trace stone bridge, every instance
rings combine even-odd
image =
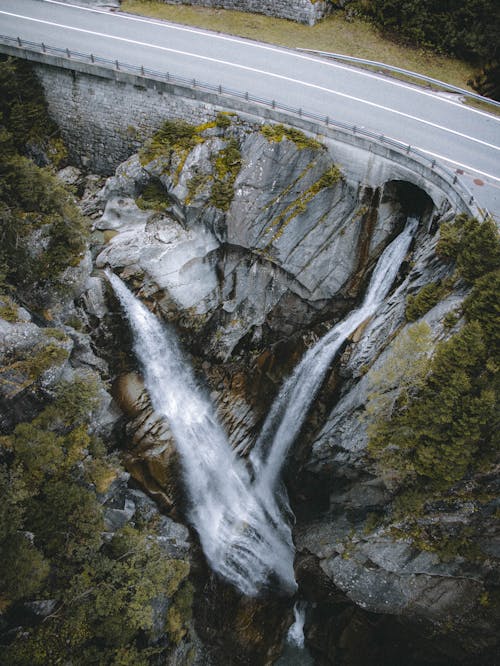
[[[377,188],[390,181],[409,182],[431,197],[436,213],[450,209],[482,217],[484,213],[451,171],[411,149],[369,134],[313,119],[266,104],[228,94],[224,90],[208,91],[194,81],[189,84],[166,80],[162,77],[126,71],[118,63],[114,66],[97,62],[85,62],[70,55],[55,55],[23,46],[0,44],[0,52],[31,61],[45,92],[50,114],[59,126],[73,162],[89,170],[106,175],[112,173],[116,166],[139,148],[167,118],[181,118],[193,124],[199,124],[211,120],[221,111],[235,112],[249,123],[277,122],[295,127],[324,143],[347,179],[362,186]]]

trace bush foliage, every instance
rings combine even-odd
[[[405,314],[407,321],[415,321],[429,311],[447,295],[451,291],[453,280],[442,280],[426,284],[417,294],[408,296]]]
[[[0,541],[3,575],[0,584],[0,610],[7,618],[19,616],[20,602],[49,600],[54,610],[42,620],[19,628],[10,636],[4,650],[3,663],[25,666],[65,663],[82,664],[147,664],[152,651],[145,648],[143,637],[154,627],[152,602],[162,591],[174,599],[190,570],[186,561],[168,559],[147,530],[140,530],[129,525],[103,539],[103,509],[92,481],[96,465],[109,469],[117,465],[88,433],[88,425],[96,402],[94,385],[81,379],[72,383],[60,385],[56,400],[31,421],[19,424],[12,434],[0,439],[0,488],[3,496],[0,505]],[[176,643],[186,630],[179,619],[179,625],[172,629],[171,641]]]
[[[440,53],[455,56],[482,68],[481,73],[471,84],[481,92],[495,99],[500,99],[500,41],[497,37],[500,33],[500,6],[497,0],[441,0],[437,2],[433,0],[357,0],[353,6],[366,16],[386,34],[411,46],[429,48]]]
[[[394,488],[436,491],[447,490],[490,456],[500,450],[498,434],[498,370],[500,366],[498,331],[500,327],[498,297],[500,258],[500,240],[494,224],[488,221],[483,223],[459,216],[453,224],[443,225],[438,250],[442,257],[455,261],[459,276],[474,284],[462,310],[466,321],[460,331],[438,345],[416,384],[411,378],[412,366],[399,383],[399,393],[393,398],[389,409],[371,409],[369,451]],[[407,351],[394,348],[381,372],[381,376],[402,355],[409,359]],[[375,378],[373,394],[388,392],[382,380]],[[408,383],[408,376],[413,387],[413,393],[400,389]],[[373,396],[369,404],[375,404]]]
[[[0,663],[15,666],[43,666],[54,664],[136,666],[164,662],[166,649],[184,635],[189,617],[184,589],[189,571],[189,562],[167,558],[152,528],[130,524],[113,532],[106,525],[102,496],[121,470],[114,456],[107,453],[104,444],[91,434],[93,413],[99,403],[97,382],[75,374],[73,380],[44,392],[45,407],[33,404],[34,418],[19,423],[20,414],[16,414],[16,427],[0,438],[0,550],[2,557],[0,584]],[[86,246],[87,228],[70,195],[48,168],[40,168],[30,158],[29,142],[41,144],[52,129],[40,91],[28,65],[7,60],[0,64],[0,290],[10,293],[0,298],[1,315],[15,322],[18,310],[12,297],[21,295],[28,308],[39,306],[35,293],[60,296],[65,286],[64,272],[79,263]],[[48,370],[67,361],[69,350],[64,331],[46,327],[40,342],[16,356],[4,370],[22,375],[28,383]],[[153,603],[161,595],[171,596],[171,605],[183,609],[171,634],[163,635],[161,646],[149,648],[155,620]]]
[[[481,63],[497,59],[499,54],[498,37],[500,33],[500,14],[497,0],[470,0],[466,2],[459,0],[442,0],[438,3],[433,0],[360,0],[357,4],[378,26],[413,45],[429,47],[443,53],[451,54],[476,63]]]
[[[73,198],[49,169],[38,167],[26,154],[27,142],[44,139],[53,126],[48,118],[40,87],[26,62],[8,60],[0,63],[0,110],[0,264],[1,282],[23,290],[25,297],[28,301],[32,287],[65,290],[63,272],[70,266],[76,266],[81,260],[85,251],[88,232],[86,223],[74,204]]]
[[[10,132],[13,144],[18,151],[24,154],[37,147],[37,153],[45,153],[43,159],[57,166],[66,158],[66,151],[60,138],[57,126],[49,117],[42,87],[34,73],[29,62],[10,58],[0,57],[0,88],[2,92],[0,99],[0,116]]]

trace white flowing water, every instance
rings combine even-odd
[[[294,622],[290,627],[287,634],[287,639],[288,643],[299,648],[304,648],[304,627],[306,606],[304,602],[296,602],[294,606]]]
[[[276,487],[284,461],[291,446],[299,432],[313,401],[338,350],[363,321],[374,314],[388,293],[410,244],[418,224],[418,220],[409,218],[403,232],[389,244],[380,257],[374,270],[363,302],[360,308],[353,311],[343,320],[336,325],[307,352],[290,377],[286,380],[273,404],[250,456],[255,472],[256,485],[260,488],[272,489]]]
[[[244,463],[233,451],[207,397],[197,384],[189,365],[182,355],[173,332],[165,326],[132,294],[118,277],[108,271],[107,275],[125,311],[133,332],[135,352],[143,368],[145,384],[156,412],[168,421],[179,452],[189,499],[189,518],[198,532],[204,552],[212,568],[248,595],[255,595],[274,580],[290,595],[297,589],[293,567],[294,548],[287,513],[286,493],[280,493],[278,487],[279,476],[286,455],[301,427],[311,404],[338,349],[362,321],[373,314],[388,292],[409,246],[417,221],[410,220],[402,234],[385,249],[376,266],[363,305],[335,327],[307,352],[295,371],[285,383],[273,405],[251,456],[254,473],[253,479]]]
[[[184,476],[190,502],[189,519],[197,529],[204,552],[212,568],[239,588],[244,594],[255,595],[268,584],[273,576],[286,591],[292,593],[297,589],[293,567],[293,545],[290,527],[278,507],[271,493],[260,496],[255,493],[248,471],[244,463],[233,451],[208,399],[196,383],[190,367],[183,357],[172,331],[161,323],[127,288],[118,277],[109,272],[108,277],[123,307],[132,328],[134,339],[134,350],[143,368],[145,384],[156,412],[167,419],[180,454]]]

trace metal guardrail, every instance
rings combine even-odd
[[[466,89],[461,88],[434,78],[384,63],[336,53],[300,48],[296,50],[317,55],[327,58],[354,64],[372,67],[376,67],[385,71],[393,72],[426,83],[430,86],[434,85],[447,91],[465,96],[495,107],[500,108],[500,102],[483,96]]]
[[[473,195],[464,183],[458,178],[457,174],[412,146],[367,129],[332,119],[327,116],[303,109],[290,106],[277,101],[259,97],[248,92],[244,92],[223,86],[211,84],[194,78],[190,78],[106,58],[89,53],[84,53],[52,46],[15,37],[0,35],[0,43],[48,55],[61,56],[67,59],[88,64],[102,65],[111,70],[127,72],[149,79],[213,93],[219,96],[228,96],[259,104],[275,110],[292,114],[300,118],[312,120],[329,128],[364,137],[395,149],[404,154],[416,157],[433,171],[438,165],[441,173],[445,175],[451,185],[455,187],[463,202],[472,213],[473,205],[485,220],[490,214],[484,207],[480,207],[475,200]]]

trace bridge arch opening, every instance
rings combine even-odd
[[[395,212],[403,218],[412,217],[417,217],[424,223],[428,221],[435,207],[433,200],[423,189],[407,181],[401,180],[392,180],[385,183],[382,194],[381,203],[391,205]]]

